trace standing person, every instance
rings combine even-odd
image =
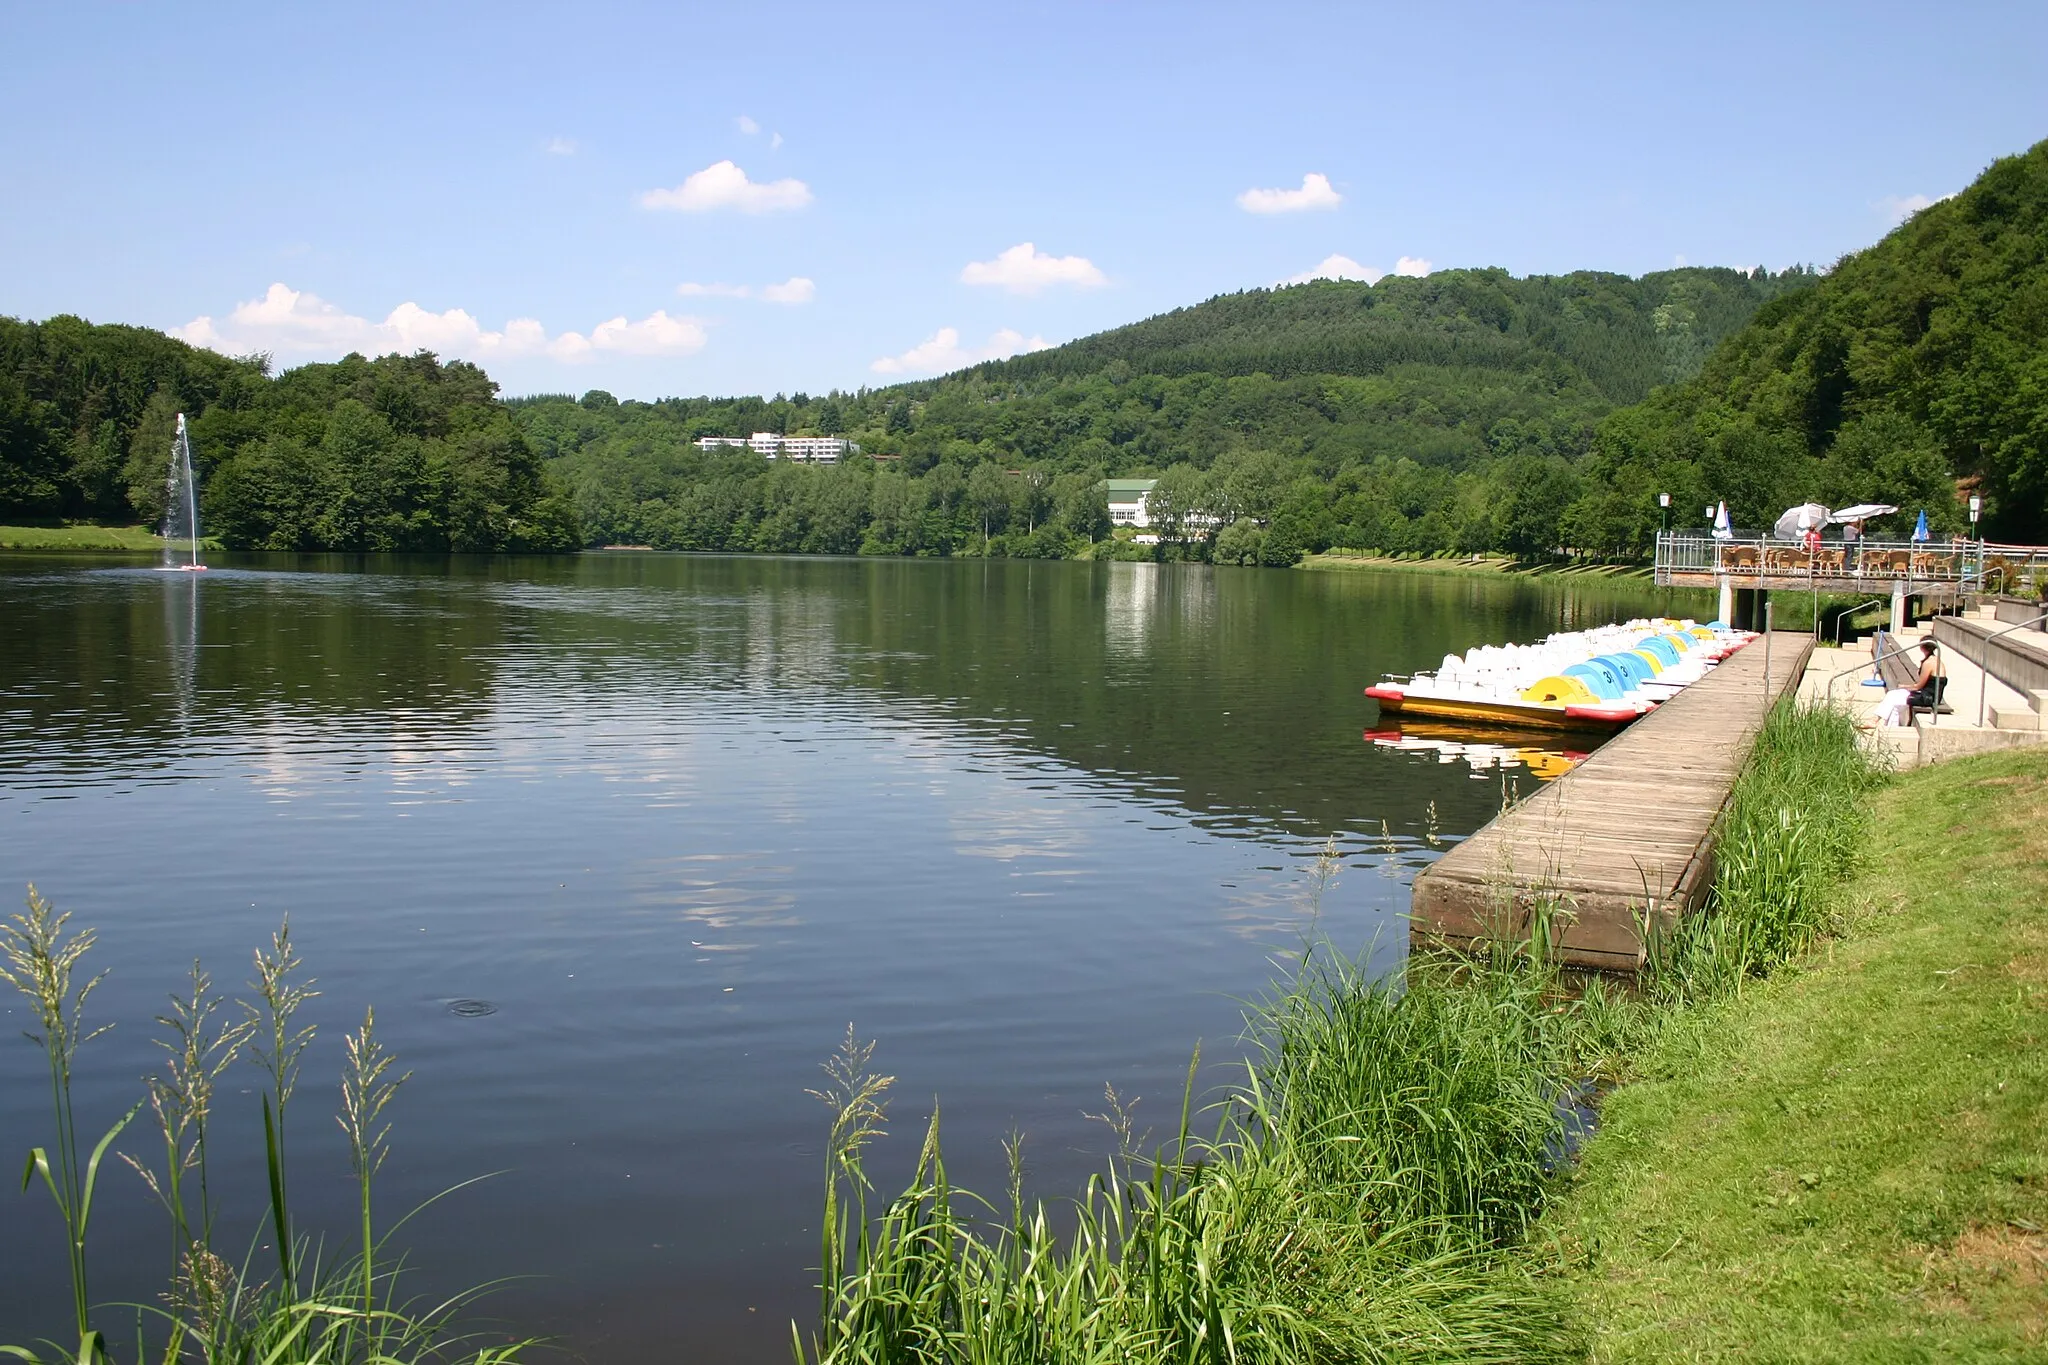
[[[1946,683],[1940,672],[1939,646],[1932,638],[1921,642],[1922,662],[1912,688],[1899,688],[1888,691],[1874,712],[1875,724],[1888,726],[1906,724],[1913,707],[1938,707]]]

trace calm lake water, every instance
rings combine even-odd
[[[93,1018],[119,1024],[81,1057],[79,1121],[93,1136],[140,1095],[156,1016],[195,956],[232,989],[284,914],[318,987],[315,1042],[290,1116],[295,1210],[304,1228],[346,1238],[352,1189],[334,1113],[341,1035],[374,1004],[380,1033],[410,1070],[378,1199],[386,1214],[491,1171],[419,1219],[405,1237],[424,1290],[520,1275],[488,1311],[591,1361],[787,1360],[790,1321],[811,1325],[824,1108],[804,1093],[851,1021],[898,1084],[877,1167],[892,1193],[936,1097],[955,1174],[999,1191],[1002,1134],[1021,1129],[1034,1189],[1070,1193],[1111,1144],[1085,1117],[1110,1082],[1163,1134],[1196,1043],[1215,1069],[1239,1051],[1240,1009],[1307,933],[1306,870],[1327,838],[1344,854],[1319,927],[1341,947],[1399,963],[1411,872],[1551,769],[1555,750],[1457,752],[1374,743],[1365,685],[1465,648],[1664,609],[1653,589],[1366,572],[1320,574],[1173,566],[590,555],[561,561],[228,557],[203,577],[60,559],[0,559],[0,885],[14,904],[28,881],[101,934]],[[0,1190],[0,1341],[63,1335],[68,1319],[60,1230],[43,1191]],[[163,1286],[169,1234],[133,1172],[107,1169],[94,1222],[95,1298],[150,1301]],[[258,1238],[263,1213],[255,1071],[243,1067],[219,1100],[215,1152],[229,1254]],[[49,1140],[40,1054],[18,1036],[29,1014],[11,997],[0,1009],[0,1160]],[[120,1146],[152,1152],[144,1115]]]

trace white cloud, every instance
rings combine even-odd
[[[1047,349],[1052,345],[1041,336],[1026,337],[1011,328],[996,331],[983,347],[963,349],[957,329],[944,326],[928,339],[898,356],[882,357],[872,362],[871,369],[881,374],[927,374],[948,372],[989,360],[1006,358],[1023,352]]]
[[[543,145],[543,149],[547,154],[557,156],[573,156],[578,150],[578,144],[574,139],[562,136],[556,136],[546,141]]]
[[[701,323],[690,317],[671,317],[663,310],[657,310],[641,321],[629,322],[623,314],[593,328],[587,343],[574,332],[563,333],[550,346],[550,353],[565,359],[578,359],[591,350],[638,356],[662,356],[694,353],[706,344],[708,337]]]
[[[760,132],[760,125],[752,118],[742,113],[736,120],[737,127],[741,133],[752,136]]]
[[[788,281],[759,286],[688,282],[678,285],[677,293],[686,297],[758,298],[768,302],[786,304],[809,303],[815,296],[815,282],[807,277],[792,276]]]
[[[801,304],[810,302],[815,296],[815,282],[807,277],[794,276],[782,283],[765,285],[761,291],[761,297],[768,302],[787,304]]]
[[[1929,196],[1920,192],[1904,196],[1887,196],[1874,202],[1871,207],[1895,227],[1915,214],[1935,204],[1954,197],[1954,192],[1939,196]]]
[[[630,355],[674,355],[694,353],[706,344],[709,336],[698,319],[670,316],[659,310],[636,323],[621,315],[592,329],[588,337],[571,330],[550,339],[539,320],[515,317],[498,330],[486,329],[464,309],[430,312],[410,300],[399,305],[381,323],[351,314],[313,294],[274,282],[262,297],[237,304],[223,321],[206,314],[172,332],[190,343],[229,354],[266,352],[290,359],[334,358],[352,351],[373,355],[427,349],[444,357],[478,360],[543,354],[571,362],[604,351]]]
[[[751,214],[799,209],[809,204],[813,198],[807,185],[793,178],[759,183],[750,180],[741,168],[728,158],[691,175],[675,188],[649,190],[639,197],[644,208],[696,212],[730,208]]]
[[[1344,255],[1332,254],[1310,269],[1276,282],[1276,288],[1302,284],[1315,280],[1360,280],[1372,285],[1387,273],[1374,267],[1366,266]]]
[[[1393,271],[1394,275],[1419,278],[1428,276],[1433,268],[1433,263],[1426,258],[1403,256],[1398,259]]]
[[[784,143],[783,135],[778,132],[774,132],[771,136],[770,146],[771,150],[780,148]]]
[[[1016,294],[1034,294],[1049,286],[1063,284],[1084,288],[1098,287],[1108,283],[1103,273],[1086,258],[1076,256],[1056,257],[1036,249],[1034,244],[1027,241],[1007,249],[990,261],[969,263],[961,272],[960,280],[966,284],[998,286]]]
[[[1249,189],[1237,196],[1237,203],[1248,212],[1266,214],[1335,209],[1342,201],[1343,196],[1333,188],[1328,178],[1319,172],[1305,175],[1300,189],[1279,189],[1257,188]]]

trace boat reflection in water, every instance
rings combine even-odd
[[[1536,743],[1528,732],[1509,729],[1479,730],[1463,725],[1406,720],[1397,728],[1367,729],[1362,738],[1378,747],[1420,754],[1433,754],[1439,763],[1466,762],[1474,779],[1484,780],[1493,774],[1522,768],[1544,783],[1562,776],[1588,755],[1584,750]]]

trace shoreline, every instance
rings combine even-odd
[[[1351,554],[1332,551],[1308,555],[1294,567],[1303,570],[1321,572],[1380,571],[1499,577],[1574,577],[1649,582],[1652,571],[1647,564],[1613,563],[1574,564],[1568,561],[1518,561],[1506,556],[1423,558]]]

